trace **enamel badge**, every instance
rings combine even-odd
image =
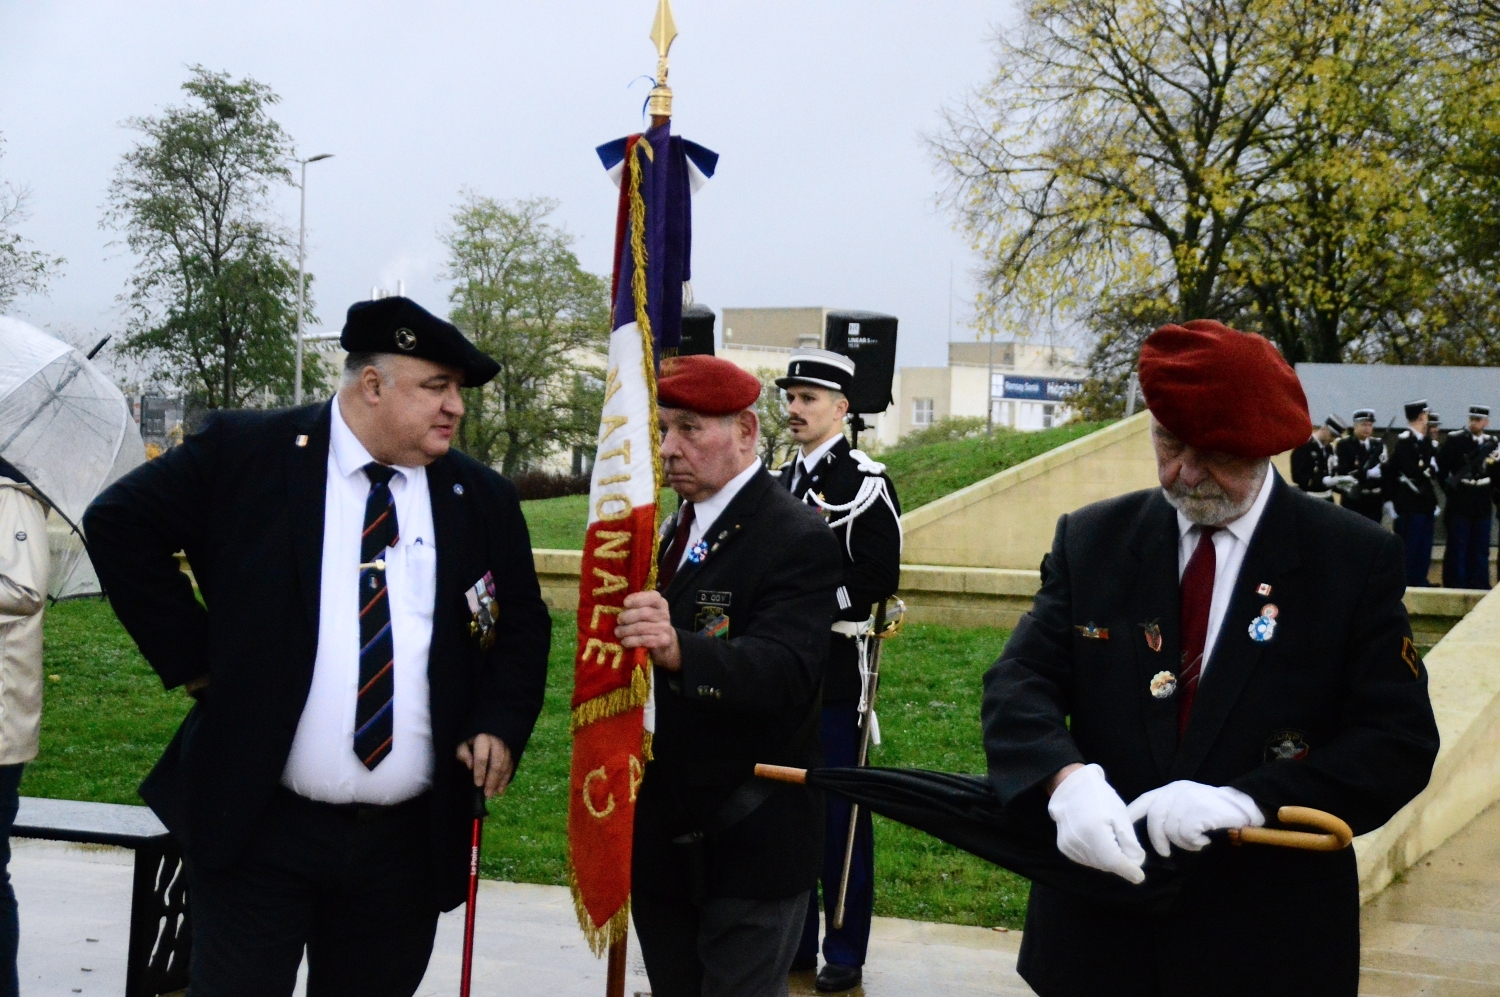
[[[708,546],[706,540],[701,540],[692,546],[687,555],[688,561],[695,564],[701,563],[706,558],[708,551]]]
[[[1075,625],[1074,629],[1085,639],[1096,640],[1109,640],[1109,632],[1107,628],[1098,628],[1091,622],[1087,625]]]
[[[1250,623],[1248,633],[1251,639],[1257,642],[1268,642],[1273,638],[1276,626],[1276,618],[1279,612],[1275,604],[1266,604],[1262,609],[1261,614]]]
[[[1177,686],[1177,678],[1171,671],[1160,671],[1151,678],[1149,689],[1153,698],[1164,699],[1171,697],[1175,693]]]
[[[1162,646],[1162,634],[1157,621],[1140,624],[1143,631],[1147,646],[1153,652],[1160,653]]]

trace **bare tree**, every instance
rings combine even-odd
[[[50,280],[59,273],[66,260],[59,257],[51,257],[30,247],[30,243],[16,231],[17,226],[29,217],[29,188],[7,181],[0,181],[0,309],[5,308],[18,297],[25,294],[44,293]],[[3,155],[3,140],[0,140],[0,155]]]

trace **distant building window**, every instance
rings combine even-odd
[[[1046,429],[1053,428],[1054,424],[1054,416],[1055,406],[1050,404],[1042,405],[1042,428]]]
[[[913,403],[912,425],[916,427],[926,427],[931,425],[933,421],[934,404],[932,398],[914,398]]]

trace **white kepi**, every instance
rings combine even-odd
[[[49,595],[55,599],[100,593],[100,587],[82,542],[81,516],[91,501],[108,485],[145,460],[142,439],[123,394],[110,379],[74,347],[16,319],[0,315],[0,455],[24,475],[55,511],[48,530],[52,559]]]

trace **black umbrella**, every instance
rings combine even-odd
[[[1164,859],[1148,846],[1144,883],[1134,886],[1118,876],[1076,864],[1056,850],[1056,828],[1040,798],[1024,798],[1004,808],[985,777],[915,770],[864,767],[801,769],[757,764],[755,772],[760,777],[809,785],[832,792],[865,806],[873,812],[915,828],[1027,878],[1064,891],[1112,903],[1157,909],[1169,906],[1182,886],[1183,874],[1203,853],[1176,852]],[[1285,823],[1309,824],[1330,833],[1320,834],[1248,827],[1227,835],[1237,844],[1243,842],[1329,850],[1345,847],[1353,835],[1340,820],[1319,811],[1287,807],[1278,816]]]

